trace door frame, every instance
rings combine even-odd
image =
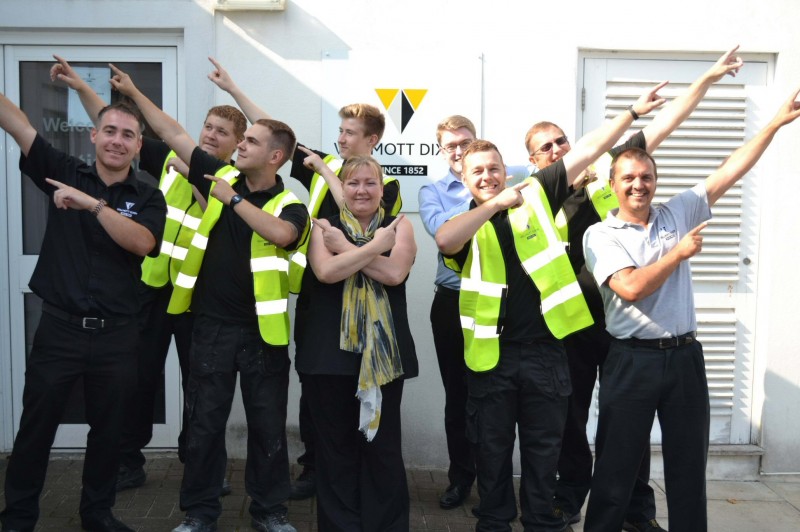
[[[3,132],[0,141],[0,169],[7,175],[0,186],[6,200],[6,216],[0,220],[0,246],[6,250],[7,261],[0,261],[0,293],[7,293],[7,298],[0,297],[0,336],[5,339],[0,345],[0,384],[6,392],[0,391],[0,410],[3,414],[0,426],[0,447],[11,450],[21,415],[25,365],[25,331],[24,294],[29,292],[28,283],[38,256],[22,255],[21,206],[21,174],[18,168],[19,148],[11,137]],[[50,61],[54,52],[73,61],[107,62],[111,60],[162,63],[163,107],[168,114],[181,118],[182,110],[177,101],[183,79],[177,68],[182,55],[180,35],[160,34],[154,40],[152,35],[51,33],[33,35],[25,32],[9,33],[1,32],[0,40],[0,87],[11,101],[19,106],[19,61]],[[166,424],[154,425],[152,444],[157,447],[175,447],[181,422],[182,396],[177,355],[168,356],[165,370],[166,388]],[[53,448],[84,448],[89,425],[60,425]]]

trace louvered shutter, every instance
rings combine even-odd
[[[691,260],[698,325],[698,338],[703,343],[712,415],[710,437],[712,443],[749,443],[750,428],[752,352],[752,324],[743,305],[752,290],[753,268],[742,268],[743,260],[757,248],[757,219],[753,194],[746,194],[744,190],[753,190],[752,176],[748,174],[712,207],[713,219],[705,230],[703,252]],[[713,85],[691,116],[663,142],[653,154],[658,166],[658,184],[655,202],[662,202],[702,181],[754,133],[747,130],[748,106],[748,79]],[[674,80],[659,93],[670,100],[686,91],[690,82],[712,64],[695,61],[660,61],[587,59],[586,61],[604,61],[604,65],[587,66],[585,80],[587,109],[583,120],[585,133],[597,127],[602,119],[611,118],[622,112],[647,89],[663,79]],[[645,127],[653,118],[647,115],[635,122],[629,134]],[[661,441],[657,423],[653,431],[653,442]],[[588,116],[593,111],[599,119]]]

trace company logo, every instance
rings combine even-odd
[[[428,91],[427,89],[391,89],[385,88],[375,90],[390,118],[395,125],[402,133],[408,124],[422,102]]]
[[[126,209],[129,210],[136,204],[133,202],[126,202]]]
[[[139,213],[136,211],[131,210],[135,206],[135,202],[129,202],[125,201],[125,209],[117,208],[117,212],[126,217],[133,218]]]

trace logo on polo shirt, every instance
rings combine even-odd
[[[125,208],[118,208],[116,209],[120,214],[129,218],[135,217],[139,212],[131,210],[135,207],[135,202],[131,202],[125,201]]]

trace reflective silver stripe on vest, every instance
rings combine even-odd
[[[167,219],[173,220],[180,223],[184,220],[185,211],[176,207],[167,204]]]
[[[178,246],[174,246],[171,255],[173,258],[181,261],[185,260],[188,253],[188,248]]]
[[[275,270],[288,273],[288,261],[280,257],[274,256],[269,256],[267,257],[254,258],[250,260],[251,270],[253,272],[271,271]]]
[[[496,283],[481,280],[480,278],[475,279],[466,277],[461,279],[461,290],[476,292],[481,295],[493,297],[502,297],[502,292],[507,286],[506,284]]]
[[[198,229],[201,222],[201,218],[193,216],[187,213],[186,213],[183,219],[182,224],[192,230],[195,231]]]
[[[258,316],[281,314],[287,312],[288,306],[288,299],[279,299],[281,300],[261,301],[256,303],[256,312]]]
[[[162,241],[160,252],[163,254],[170,256],[172,255],[173,248],[173,244],[167,241]]]
[[[291,261],[295,263],[304,269],[307,267],[307,260],[306,255],[301,252],[296,252],[291,256]]]
[[[172,186],[174,182],[180,175],[173,167],[168,172],[163,178],[160,184],[159,188],[165,196],[169,190]]]
[[[482,325],[476,325],[474,318],[467,316],[461,315],[460,318],[462,329],[473,330],[473,337],[477,339],[490,339],[499,337],[496,326]]]
[[[191,245],[198,248],[202,250],[206,250],[207,244],[209,239],[198,232],[194,234],[192,240]]]
[[[566,286],[555,292],[546,298],[542,298],[541,304],[542,308],[542,313],[544,314],[561,304],[574,297],[581,295],[583,294],[577,281]]]
[[[197,278],[196,276],[190,276],[183,273],[179,273],[175,281],[175,286],[177,286],[188,289],[193,289],[196,282]]]

